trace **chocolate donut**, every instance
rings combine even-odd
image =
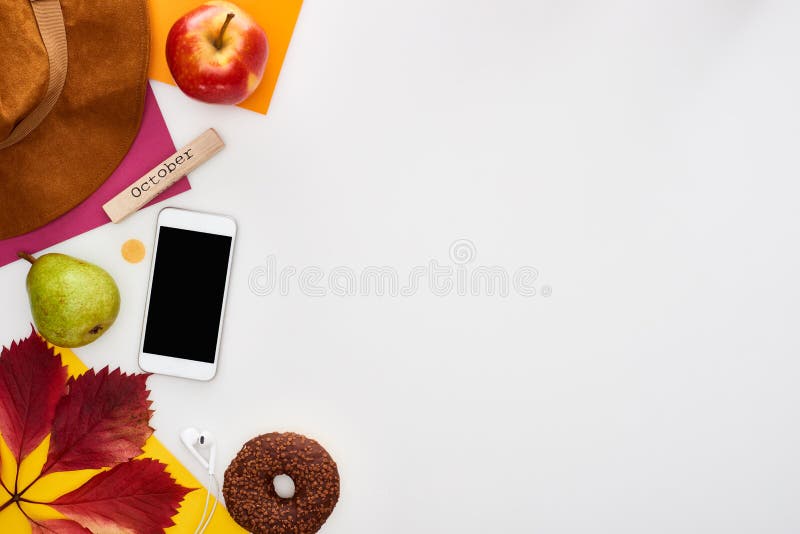
[[[336,464],[324,448],[314,440],[295,433],[270,433],[253,438],[245,444],[225,471],[223,493],[229,513],[238,524],[255,534],[312,534],[318,531],[330,515],[339,498],[339,476]],[[295,484],[294,497],[286,499],[279,496],[274,489],[273,480],[277,475],[289,475]]]

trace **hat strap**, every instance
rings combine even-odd
[[[20,141],[33,131],[44,120],[54,107],[64,87],[67,71],[67,42],[63,16],[60,0],[30,0],[33,11],[44,46],[48,56],[49,68],[49,77],[47,90],[45,96],[34,109],[17,124],[6,139],[0,142],[0,151]]]

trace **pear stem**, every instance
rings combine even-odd
[[[226,19],[221,28],[220,31],[213,44],[217,50],[221,50],[223,43],[223,37],[226,30],[230,22],[235,15],[234,13],[230,12],[227,15]]]
[[[30,254],[21,251],[17,253],[17,254],[19,258],[24,259],[29,262],[29,263],[34,264],[36,260],[36,258]]]

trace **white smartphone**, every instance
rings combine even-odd
[[[166,207],[159,213],[139,352],[139,364],[143,371],[201,380],[209,380],[214,377],[217,369],[220,341],[236,228],[235,221],[230,217]]]

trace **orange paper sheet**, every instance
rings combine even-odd
[[[173,520],[176,524],[165,531],[170,534],[190,534],[194,532],[201,518],[206,498],[206,488],[161,443],[158,439],[153,436],[147,440],[141,458],[154,458],[167,465],[166,469],[177,482],[186,487],[198,489],[187,494]],[[48,474],[25,495],[33,501],[48,502],[80,486],[100,470],[82,470]],[[31,532],[30,523],[15,505],[0,511],[0,532],[5,533],[23,534]],[[20,482],[25,483],[36,478],[46,460],[49,437],[21,463]],[[217,507],[206,532],[232,534],[246,532],[231,517],[221,502]],[[16,460],[0,436],[0,475],[6,483],[13,486],[16,469]],[[70,349],[56,348],[72,377],[81,374],[88,369]],[[25,504],[26,512],[36,519],[54,519],[63,517],[53,509],[44,505]]]
[[[261,83],[253,94],[239,106],[264,114],[267,112],[302,4],[302,0],[235,0],[234,2],[259,23],[266,33],[269,45],[269,53],[265,72]],[[175,85],[166,62],[165,49],[168,32],[176,20],[189,11],[205,2],[198,0],[149,0],[151,33],[149,78]]]

